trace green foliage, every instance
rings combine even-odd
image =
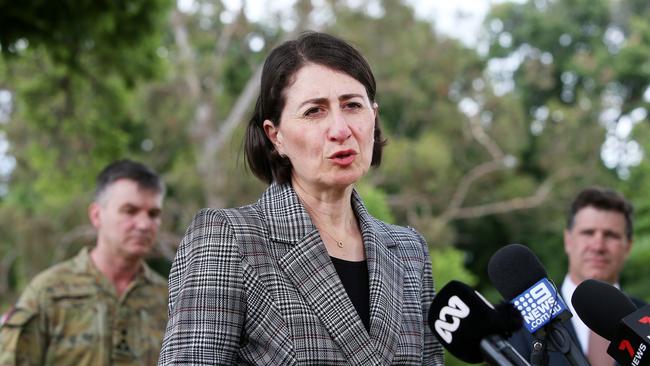
[[[648,265],[650,258],[650,198],[643,188],[650,184],[650,162],[646,157],[641,165],[633,170],[628,180],[619,183],[619,188],[632,203],[634,207],[634,227],[632,251],[629,256],[621,277],[621,286],[632,295],[650,302],[650,284],[647,280],[650,275],[650,269]],[[650,126],[647,122],[637,125],[634,129],[635,134],[643,144],[646,153],[650,147]]]
[[[158,45],[158,32],[166,16],[166,11],[172,3],[168,0],[152,0],[120,1],[66,0],[53,2],[38,0],[15,1],[4,0],[0,2],[0,22],[3,26],[0,35],[0,48],[4,56],[20,57],[22,47],[45,49],[54,61],[73,71],[110,73],[115,71],[130,82],[143,76],[149,77],[154,74],[157,61],[156,52]],[[91,70],[87,67],[89,62],[94,66]]]
[[[41,78],[28,79],[25,83],[16,83],[14,90],[18,104],[11,124],[7,126],[8,137],[13,143],[13,152],[21,162],[14,173],[13,180],[25,180],[25,184],[17,185],[6,198],[10,202],[18,200],[17,204],[24,209],[43,212],[64,207],[69,200],[88,189],[88,183],[93,181],[95,172],[115,157],[128,155],[130,151],[138,151],[147,129],[141,120],[134,119],[129,113],[128,99],[131,95],[123,81],[117,77],[108,75],[102,82],[95,82],[77,74],[69,74],[62,68],[50,63],[46,54],[38,51],[25,55],[21,64],[12,66],[11,80],[18,80],[25,75],[37,73],[36,68],[40,66],[41,71],[47,70]]]
[[[337,15],[336,22],[329,30],[349,41],[359,48],[372,66],[377,80],[378,90],[377,100],[379,107],[382,124],[390,135],[401,137],[416,138],[425,131],[439,131],[446,136],[459,134],[458,124],[462,117],[455,104],[449,97],[450,93],[470,89],[472,80],[480,77],[483,64],[476,53],[462,46],[456,41],[441,39],[433,32],[431,23],[416,19],[411,8],[395,1],[386,1],[382,3],[388,16],[378,18],[374,18],[357,11],[342,11]],[[389,29],[397,30],[388,36],[385,31]]]
[[[650,83],[648,76],[650,45],[647,21],[650,9],[647,2],[629,1],[610,1],[564,0],[560,1],[528,1],[521,3],[503,3],[493,7],[485,22],[490,46],[488,59],[507,58],[518,61],[512,75],[514,86],[509,95],[516,97],[529,127],[521,137],[520,172],[530,175],[527,180],[511,176],[495,185],[496,189],[506,193],[530,189],[549,178],[556,182],[550,198],[541,206],[517,215],[509,214],[457,223],[460,232],[470,232],[470,237],[459,243],[461,248],[471,248],[472,238],[499,240],[504,244],[518,242],[530,246],[556,281],[561,281],[566,269],[566,259],[563,253],[562,242],[566,207],[576,192],[585,186],[596,185],[616,187],[624,192],[639,207],[639,202],[647,200],[637,190],[646,183],[647,158],[637,167],[628,167],[622,158],[613,171],[603,167],[603,140],[631,110],[647,111],[648,103],[641,96]],[[471,265],[481,271],[491,250],[473,250]],[[647,141],[646,126],[637,126],[625,140]],[[648,293],[650,288],[637,278],[627,275],[637,283],[625,283],[626,288],[640,286]],[[620,180],[616,173],[624,172],[629,168],[632,172],[629,181]],[[631,258],[629,271],[634,272],[637,265]],[[646,215],[637,214],[639,222],[647,221]],[[643,241],[643,234],[636,239]]]
[[[624,270],[622,274],[621,283],[626,292],[633,296],[643,299],[647,302],[650,302],[650,287],[647,282],[647,279],[650,278],[650,266],[647,265],[650,263],[650,236],[646,235],[635,240],[629,257]]]
[[[142,154],[142,143],[157,126],[134,112],[140,107],[135,99],[135,83],[161,74],[162,59],[156,54],[161,38],[161,28],[171,2],[164,0],[122,2],[48,2],[38,1],[8,2],[0,0],[0,47],[4,57],[0,58],[0,89],[11,93],[13,105],[10,120],[0,125],[0,130],[10,143],[9,153],[17,163],[10,176],[1,178],[8,183],[8,191],[0,199],[0,217],[10,217],[0,223],[0,297],[14,299],[13,289],[19,289],[40,270],[73,254],[79,247],[92,241],[84,229],[88,224],[86,212],[97,172],[111,160],[130,156],[148,162]]]
[[[475,286],[477,283],[477,279],[476,275],[469,271],[464,266],[466,253],[456,249],[449,247],[448,248],[431,250],[430,256],[431,258],[433,274],[437,289],[441,288],[452,280],[457,280],[465,283],[471,286]]]
[[[448,143],[443,137],[430,132],[422,135],[416,139],[400,138],[389,138],[389,143],[385,148],[385,155],[382,162],[380,173],[383,179],[381,186],[388,193],[403,192],[408,189],[415,190],[414,194],[421,192],[435,192],[449,178],[442,175],[447,172],[453,163],[451,148]],[[404,181],[411,182],[418,182],[418,185],[404,185]]]
[[[507,3],[495,8],[487,20],[488,24],[502,24],[502,27],[490,27],[490,56],[495,57],[509,56],[516,51],[524,52],[525,61],[518,70],[515,79],[519,90],[522,94],[526,108],[545,104],[550,98],[558,98],[563,90],[562,73],[570,69],[574,57],[592,53],[602,48],[601,42],[609,22],[609,6],[606,0],[591,1],[585,0],[573,0],[569,1],[528,1],[521,4]],[[593,75],[579,75],[575,86],[581,89],[585,77],[593,77]],[[575,103],[575,98],[567,98],[564,102]]]
[[[387,201],[387,195],[381,190],[374,187],[367,183],[362,182],[355,187],[363,200],[368,212],[376,218],[387,223],[394,223],[395,220],[390,207]]]
[[[465,253],[450,247],[442,249],[431,249],[430,254],[432,265],[433,275],[436,290],[438,290],[446,285],[450,280],[457,280],[465,283],[471,286],[475,286],[477,282],[477,276],[464,267]],[[466,363],[456,358],[445,350],[445,365],[466,365]]]

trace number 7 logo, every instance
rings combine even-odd
[[[634,358],[634,354],[635,354],[634,350],[631,344],[628,340],[622,340],[619,345],[618,348],[618,349],[622,351],[625,350],[629,353],[631,358]]]

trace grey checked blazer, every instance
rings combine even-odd
[[[434,338],[427,324],[427,315],[434,293],[427,246],[423,238],[412,229],[389,225],[373,218],[367,211],[357,193],[353,193],[352,204],[359,221],[365,247],[369,273],[370,313],[370,333],[366,331],[340,280],[317,230],[291,186],[272,184],[257,203],[236,209],[204,209],[196,215],[180,245],[169,278],[169,319],[158,365],[347,365],[443,365],[442,348]]]

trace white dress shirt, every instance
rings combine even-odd
[[[570,278],[568,274],[567,274],[564,279],[561,289],[561,294],[563,298],[567,304],[573,315],[571,319],[572,324],[575,330],[582,350],[584,354],[587,354],[588,343],[589,337],[589,333],[590,329],[586,325],[579,317],[576,312],[572,304],[571,299],[574,292],[577,286]],[[617,288],[621,288],[618,283],[613,285]]]

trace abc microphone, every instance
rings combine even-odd
[[[582,282],[576,289],[571,300],[575,310],[586,325],[596,333],[611,342],[606,352],[621,365],[641,366],[650,365],[650,356],[646,355],[650,352],[650,304],[638,309],[627,296],[611,285],[597,280],[590,279]]]
[[[442,288],[436,295],[431,305],[428,316],[429,326],[433,333],[445,348],[453,355],[464,362],[473,363],[487,362],[488,364],[502,366],[529,366],[528,362],[520,355],[514,349],[502,336],[507,336],[521,327],[521,318],[517,311],[509,304],[495,308],[477,292],[464,283],[457,281],[451,281]]]
[[[566,329],[560,324],[573,316],[554,286],[549,280],[546,271],[536,256],[525,246],[518,244],[512,244],[503,247],[495,252],[488,262],[488,274],[492,283],[504,298],[513,304],[521,314],[524,321],[524,325],[533,337],[531,357],[531,365],[548,365],[548,351],[559,351],[572,366],[588,366],[589,364],[579,347],[575,345]]]

